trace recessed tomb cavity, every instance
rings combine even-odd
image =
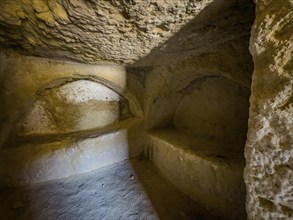
[[[123,161],[129,158],[141,154],[131,149],[133,143],[127,139],[131,130],[141,122],[140,115],[140,107],[132,93],[111,78],[117,79],[114,74],[107,79],[97,74],[88,76],[70,76],[66,72],[62,78],[58,76],[41,83],[36,87],[31,88],[31,98],[19,112],[19,124],[15,125],[17,131],[11,142],[7,142],[0,155],[0,170],[1,178],[0,185],[26,185],[45,182],[91,171],[115,163]],[[103,67],[98,66],[92,71],[93,73]],[[9,170],[5,168],[6,164],[10,164]]]
[[[243,172],[244,164],[243,150],[246,138],[249,103],[250,90],[236,82],[219,75],[199,75],[189,82],[187,82],[185,87],[164,97],[157,100],[154,108],[159,109],[163,114],[164,106],[171,107],[165,111],[165,115],[161,114],[161,121],[165,122],[157,125],[149,131],[150,137],[150,145],[148,152],[151,159],[172,183],[208,209],[225,219],[245,219],[245,187],[243,179]],[[150,109],[151,114],[156,112],[155,109]]]
[[[59,86],[55,86],[51,88],[44,89],[41,93],[38,93],[38,97],[31,108],[26,115],[19,132],[20,136],[33,135],[41,135],[59,133],[64,133],[82,131],[94,129],[103,129],[131,116],[126,99],[108,87],[99,83],[84,79],[81,79],[65,83]]]
[[[249,89],[245,88],[230,80],[217,76],[206,76],[204,77],[200,77],[191,82],[189,86],[185,89],[186,93],[178,104],[174,117],[173,123],[175,128],[188,134],[213,140],[221,145],[225,144],[224,148],[232,147],[230,149],[243,149],[246,138],[248,114],[249,102]]]

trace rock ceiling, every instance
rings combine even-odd
[[[48,0],[0,0],[1,11],[0,18],[0,46],[14,48],[26,54],[59,59],[72,60],[87,63],[96,63],[107,61],[118,63],[131,64],[149,55],[154,50],[167,53],[181,49],[188,50],[193,50],[202,45],[209,46],[213,36],[220,31],[224,23],[230,20],[230,31],[225,31],[226,35],[219,35],[222,40],[228,40],[236,34],[238,38],[242,35],[249,35],[249,29],[241,32],[235,29],[235,25],[241,26],[252,21],[239,20],[239,14],[231,17],[228,13],[225,19],[216,19],[216,24],[206,24],[196,29],[189,29],[180,34],[180,30],[193,20],[199,20],[194,18],[212,15],[213,8],[217,8],[217,16],[226,7],[237,4],[238,6],[245,5],[245,1],[237,0],[224,1],[214,0],[198,0],[194,1],[184,0],[150,0],[146,1],[142,0]],[[165,43],[173,37],[169,44]]]

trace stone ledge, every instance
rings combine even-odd
[[[111,133],[116,132],[121,129],[127,129],[131,128],[131,126],[141,123],[142,119],[143,118],[136,117],[132,117],[119,122],[117,122],[111,125],[106,126],[102,128],[97,128],[80,131],[72,132],[66,132],[62,133],[58,132],[52,133],[24,135],[21,134],[16,138],[14,144],[13,142],[11,146],[9,145],[3,147],[6,148],[26,146],[26,144],[31,143],[36,144],[41,143],[45,143],[54,142],[60,140],[73,141],[77,141],[81,139],[94,138],[105,135]]]
[[[202,138],[192,137],[174,129],[161,129],[149,132],[150,144],[150,158],[168,179],[181,190],[189,195],[196,201],[202,204],[221,218],[228,219],[245,219],[245,187],[243,177],[244,160],[229,150],[225,151],[222,147],[217,149],[217,144],[215,141]]]
[[[136,155],[131,155],[131,150],[129,149],[128,136],[127,130],[125,129],[93,138],[90,138],[67,142],[65,140],[52,142],[50,143],[36,144],[15,148],[9,148],[1,149],[0,156],[0,186],[7,185],[13,186],[22,185],[28,185],[66,177],[73,175],[84,173],[109,165],[125,160]]]

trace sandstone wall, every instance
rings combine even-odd
[[[143,151],[138,137],[141,130],[142,115],[139,102],[133,93],[139,94],[139,88],[136,84],[136,79],[126,73],[124,67],[117,65],[90,65],[58,61],[35,57],[23,56],[11,51],[1,52],[1,95],[0,164],[1,184],[10,184],[14,185],[36,183],[90,171],[94,169],[140,155]]]
[[[247,127],[248,103],[253,63],[248,48],[249,44],[250,30],[254,16],[254,8],[251,2],[238,2],[229,7],[218,7],[204,10],[193,20],[178,32],[165,44],[158,49],[153,51],[146,57],[135,65],[143,64],[153,67],[149,72],[144,83],[145,87],[145,102],[143,106],[145,115],[145,129],[175,127],[198,136],[210,136],[237,140],[239,148],[243,149]],[[188,100],[189,105],[184,105],[184,101],[193,95],[192,100]]]
[[[219,77],[208,77],[204,79],[200,78],[191,83],[194,90],[184,96],[180,102],[175,113],[173,122],[175,127],[180,130],[193,135],[204,137],[208,139],[216,139],[229,142],[239,146],[244,145],[247,128],[247,116],[249,104],[248,100],[249,94],[249,90],[244,88],[229,80]]]
[[[218,0],[202,0],[194,1],[182,0],[178,1],[136,0],[127,1],[115,0],[111,1],[105,0],[94,1],[82,0],[54,0],[50,1],[42,0],[1,0],[0,5],[1,10],[0,19],[1,28],[0,29],[0,44],[10,47],[15,47],[26,53],[40,56],[74,60],[85,63],[98,63],[102,60],[123,63],[132,63],[145,56],[155,47],[165,41],[204,9],[213,3],[222,2]]]
[[[148,155],[172,182],[199,202],[201,197],[211,210],[220,208],[219,213],[227,218],[245,218],[244,210],[243,149],[247,125],[248,96],[251,88],[249,126],[245,151],[246,165],[244,176],[247,192],[246,208],[249,219],[293,219],[293,46],[293,0],[255,0],[256,17],[250,37],[251,26],[254,19],[254,6],[251,1],[234,0],[164,1],[124,1],[116,0],[87,1],[1,0],[0,5],[0,48],[14,48],[26,54],[52,58],[72,60],[100,65],[80,64],[19,55],[14,53],[1,53],[0,78],[1,123],[0,140],[0,176],[2,181],[13,184],[40,182],[84,172],[141,154],[144,146]],[[254,64],[254,73],[251,81],[253,66],[248,49],[249,37]],[[126,68],[111,62],[127,64]],[[214,196],[213,202],[204,200]],[[219,198],[226,202],[218,205]],[[221,141],[226,138],[230,143]],[[142,115],[146,118],[142,124]]]
[[[292,0],[277,1],[269,0],[256,0],[256,19],[253,26],[250,44],[250,50],[253,56],[254,62],[254,70],[252,84],[252,94],[250,100],[251,105],[250,109],[249,128],[245,152],[246,159],[245,180],[247,187],[247,202],[246,207],[249,219],[293,219],[293,25],[293,4]]]
[[[149,157],[166,177],[180,189],[221,219],[245,219],[245,185],[243,179],[243,170],[245,163],[243,151],[246,139],[251,76],[253,69],[252,59],[248,49],[249,45],[250,31],[254,17],[254,5],[248,1],[239,1],[230,7],[216,7],[212,10],[207,9],[202,11],[198,16],[178,32],[158,49],[153,50],[148,56],[135,64],[151,66],[144,81],[145,89],[145,101],[143,107],[145,118],[146,142],[146,152]]]

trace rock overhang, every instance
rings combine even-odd
[[[223,1],[209,0],[187,1],[189,0],[175,1],[148,1],[134,0],[130,1],[114,0],[110,1],[68,0],[56,0],[52,1],[36,0],[18,0],[14,1],[4,0],[0,3],[1,12],[0,19],[0,47],[13,47],[25,54],[50,58],[79,61],[77,62],[88,63],[113,62],[127,65],[135,63],[150,54],[155,48],[159,48],[165,52],[164,50],[170,50],[170,45],[165,49],[165,43],[188,23],[198,17],[202,13],[208,16],[214,12],[219,13],[226,8],[232,5],[236,5],[240,7],[245,4],[238,0]],[[179,50],[182,45],[173,41],[171,49],[175,51]]]

